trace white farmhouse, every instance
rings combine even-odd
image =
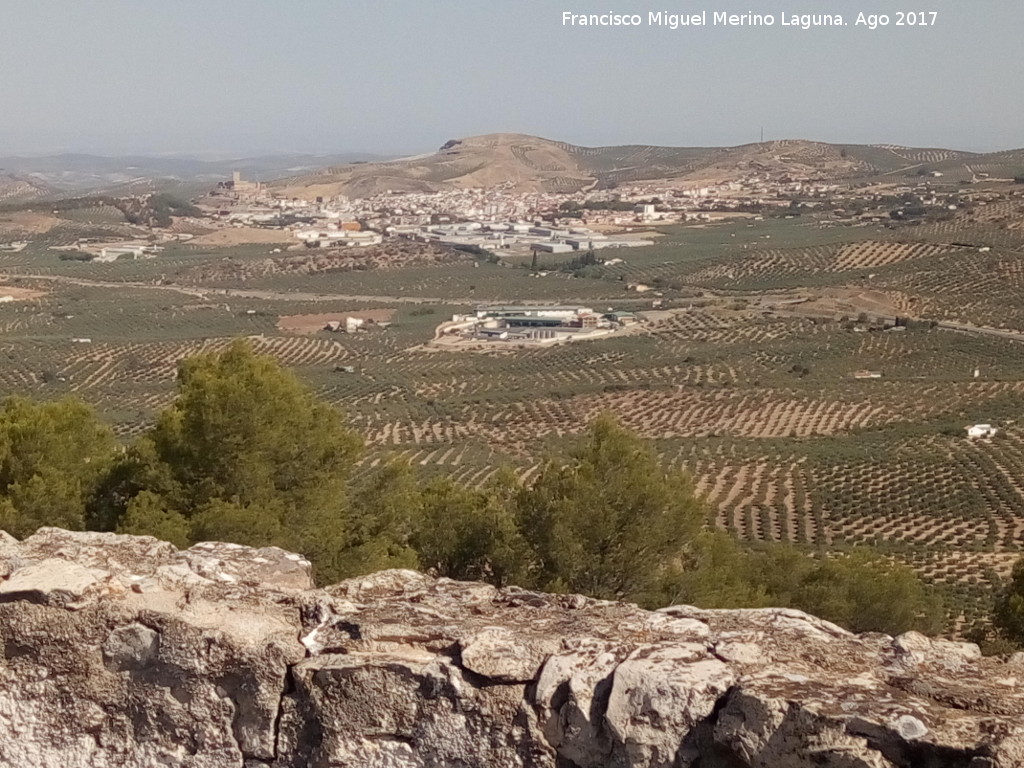
[[[998,429],[989,424],[977,424],[966,427],[968,439],[975,439],[988,438],[993,436],[997,433]]]

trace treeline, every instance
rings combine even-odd
[[[142,197],[120,198],[113,204],[122,212],[129,223],[162,228],[170,227],[173,222],[172,217],[201,216],[203,212],[190,203],[179,199],[166,193],[156,193]]]
[[[709,607],[792,606],[857,630],[941,632],[946,621],[942,604],[910,569],[865,551],[813,555],[784,545],[745,546],[708,526],[708,514],[687,473],[663,466],[652,446],[605,415],[597,418],[571,448],[546,460],[531,482],[521,482],[511,470],[503,470],[484,488],[472,488],[444,479],[422,479],[406,464],[394,461],[369,472],[353,473],[364,446],[336,409],[320,401],[277,362],[238,341],[223,351],[191,357],[180,365],[177,397],[147,432],[125,447],[89,407],[73,399],[38,403],[11,397],[0,406],[0,526],[20,538],[45,525],[156,536],[182,546],[201,540],[223,540],[256,546],[276,545],[310,557],[321,584],[389,567],[415,568],[450,577],[637,602],[648,607],[685,603]],[[1009,612],[1024,616],[1024,598],[1014,598]]]
[[[597,257],[592,248],[579,255],[575,256],[570,260],[561,263],[557,266],[560,271],[577,275],[583,272],[589,271],[595,276],[600,276],[601,270],[594,271],[590,268],[597,267],[602,263]]]

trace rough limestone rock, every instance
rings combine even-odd
[[[801,612],[785,609],[710,611],[682,606],[651,613],[623,604],[435,579],[411,571],[388,571],[323,589],[314,588],[306,560],[280,550],[207,543],[182,551],[151,538],[43,529],[22,543],[0,534],[0,766],[70,768],[115,766],[433,768],[620,768],[645,766],[669,768],[1010,768],[1024,765],[1024,660],[983,660],[974,645],[928,639],[918,634],[857,636]]]

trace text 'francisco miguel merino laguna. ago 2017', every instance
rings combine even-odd
[[[631,27],[646,26],[673,29],[714,26],[721,27],[783,27],[805,29],[828,26],[840,27],[847,25],[848,21],[838,14],[792,14],[732,13],[720,11],[706,11],[684,14],[659,11],[651,11],[646,14],[625,14],[617,13],[577,14],[566,11],[561,16],[563,26],[584,27]]]

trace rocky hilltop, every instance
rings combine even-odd
[[[349,766],[362,768],[465,767],[608,768],[622,766],[916,768],[1007,768],[1024,765],[1024,661],[983,660],[974,645],[927,639],[919,634],[856,636],[812,616],[789,610],[708,611],[682,606],[649,613],[631,605],[434,579],[414,572],[390,571],[316,590],[305,559],[280,550],[212,543],[181,550],[151,538],[43,529],[22,543],[4,535],[0,545],[0,602],[3,661],[0,667],[0,766],[69,768],[80,766]]]

